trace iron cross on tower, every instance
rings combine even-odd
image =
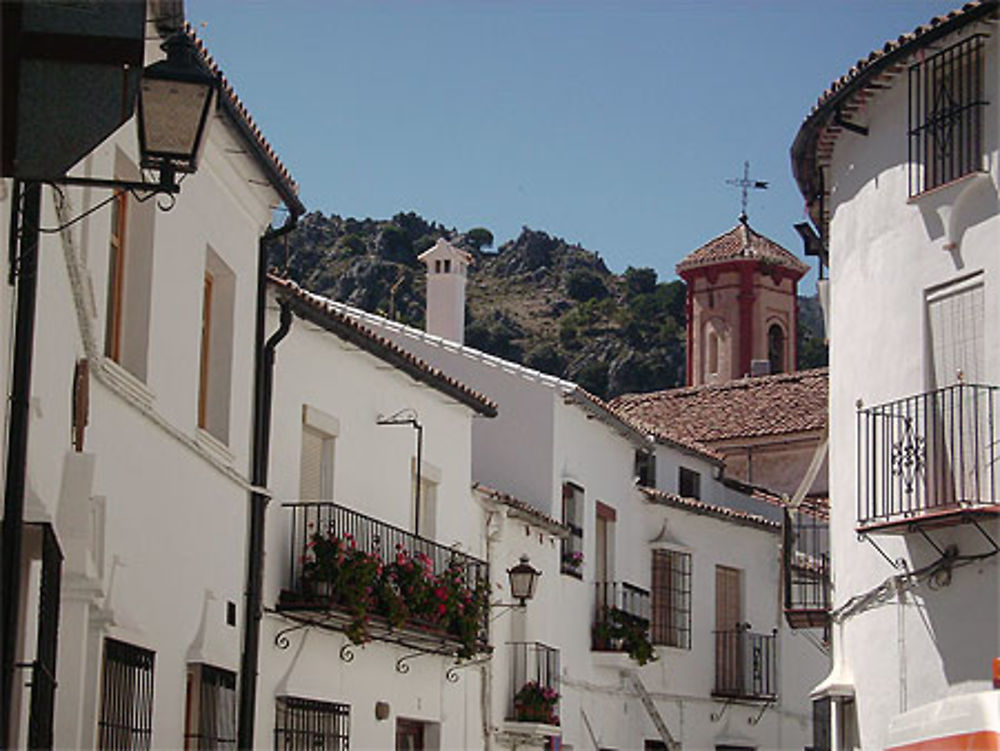
[[[740,221],[747,222],[747,216],[748,192],[751,189],[764,190],[768,188],[768,181],[753,180],[749,176],[749,161],[744,161],[743,178],[727,179],[725,182],[729,185],[740,188],[742,193]]]

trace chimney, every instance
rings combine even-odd
[[[418,258],[427,266],[427,294],[426,327],[427,333],[439,336],[445,339],[462,344],[464,339],[465,301],[467,269],[472,262],[471,254],[452,245],[442,237],[433,247],[421,254]]]

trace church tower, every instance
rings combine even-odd
[[[441,237],[436,244],[417,258],[427,266],[426,320],[425,331],[462,345],[464,337],[465,305],[467,274],[468,267],[472,262],[471,254],[452,245]]]
[[[745,376],[794,371],[796,367],[797,283],[810,268],[780,245],[753,230],[743,213],[738,225],[728,232],[713,239],[684,258],[675,268],[687,285],[687,385],[722,383]]]

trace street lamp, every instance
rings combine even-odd
[[[526,601],[533,598],[538,579],[542,572],[530,566],[528,555],[522,555],[519,563],[507,571],[510,583],[510,589],[512,597],[519,601],[519,607],[526,607]]]
[[[138,110],[139,145],[142,167],[160,170],[161,183],[173,182],[173,172],[194,172],[204,143],[209,115],[216,87],[216,78],[198,63],[196,47],[190,37],[180,30],[169,37],[162,45],[168,57],[144,69],[139,95]]]
[[[180,190],[175,178],[177,172],[189,173],[194,172],[205,141],[209,117],[218,83],[216,78],[199,62],[197,50],[191,38],[184,31],[177,31],[163,43],[162,48],[167,54],[166,58],[144,69],[138,100],[137,118],[141,167],[159,170],[159,181],[154,183],[93,178],[64,177],[54,181],[62,184],[103,187],[121,190],[134,190],[176,194]]]

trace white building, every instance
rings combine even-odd
[[[815,691],[820,710],[832,709],[832,733],[824,748],[918,748],[960,747],[963,734],[984,731],[980,742],[995,745],[1000,726],[984,724],[977,702],[986,700],[995,719],[1000,692],[990,691],[991,662],[1000,655],[1000,588],[998,570],[997,410],[1000,349],[997,344],[1000,213],[998,206],[1000,121],[1000,42],[997,1],[974,2],[903,35],[865,57],[826,90],[801,127],[792,148],[793,171],[806,201],[829,264],[831,550],[834,570],[834,669]],[[949,740],[931,743],[950,715]]]
[[[270,486],[273,496],[268,513],[265,600],[257,745],[264,748],[283,734],[313,732],[302,737],[331,748],[398,748],[457,749],[482,747],[485,692],[482,684],[488,602],[473,624],[472,641],[464,643],[448,617],[437,618],[436,608],[446,606],[434,594],[449,566],[457,566],[467,582],[462,591],[474,592],[478,577],[487,583],[487,511],[471,490],[471,423],[496,415],[495,404],[290,283],[271,278],[269,330],[277,328],[279,303],[293,313],[292,327],[277,351],[273,411]],[[362,577],[376,592],[358,597],[344,579],[331,584],[312,563],[321,560],[324,539],[379,557],[381,574],[342,562],[343,570]],[[418,601],[421,591],[405,582],[395,563],[418,563],[431,595],[427,602]],[[407,612],[403,622],[389,623],[389,610],[378,582],[387,582],[406,600],[394,604]],[[494,562],[501,568],[515,565],[517,558]],[[362,634],[357,629],[362,608],[366,610]],[[425,573],[419,559],[426,554],[429,570]]]
[[[198,172],[186,175],[172,210],[157,210],[164,198],[88,187],[45,188],[41,225],[61,229],[42,235],[27,477],[26,523],[18,661],[34,667],[16,680],[12,745],[28,748],[28,731],[45,733],[47,688],[54,693],[54,746],[61,748],[164,748],[234,743],[237,675],[246,610],[244,601],[255,339],[254,321],[260,239],[281,203],[294,215],[303,211],[293,182],[208,54],[200,50],[201,63],[221,80]],[[129,121],[77,165],[70,175],[135,180],[140,176],[135,122]],[[160,31],[151,13],[146,30],[146,60],[162,57]],[[6,238],[12,210],[12,184],[2,181],[0,225]],[[3,284],[3,328],[12,340],[11,288]]]
[[[721,481],[722,457],[706,447],[645,431],[579,386],[335,302],[329,305],[492,398],[499,406],[497,418],[472,425],[472,476],[485,498],[509,502],[564,526],[564,533],[514,521],[495,528],[495,543],[508,559],[522,552],[517,541],[537,539],[531,557],[543,569],[538,596],[524,611],[497,621],[491,634],[493,646],[531,644],[536,655],[558,650],[559,727],[527,730],[509,722],[510,663],[494,660],[493,740],[506,746],[537,747],[546,733],[558,734],[562,748],[660,748],[667,739],[687,748],[784,748],[805,746],[812,737],[808,688],[825,673],[829,662],[820,645],[783,625],[781,591],[781,510]],[[641,666],[625,653],[642,651],[642,640],[631,644],[620,632],[638,623],[658,660]],[[541,553],[558,545],[559,556]]]

